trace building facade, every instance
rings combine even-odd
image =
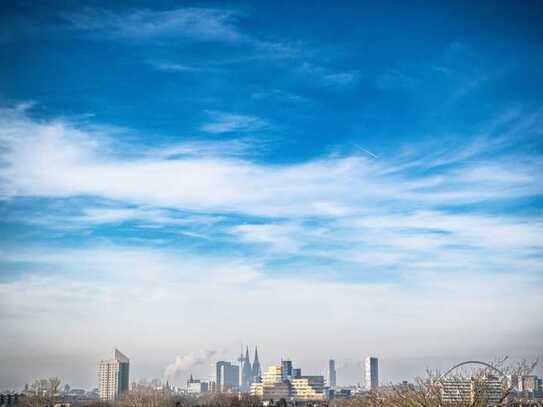
[[[129,390],[129,359],[122,353],[119,350],[115,349],[115,358],[110,360],[103,360],[98,363],[98,382],[99,396],[101,400],[116,400],[125,392]]]

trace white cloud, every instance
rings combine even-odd
[[[452,205],[535,196],[543,192],[543,185],[537,176],[542,170],[543,159],[534,153],[526,157],[506,156],[495,162],[471,160],[461,166],[450,166],[438,172],[426,174],[419,169],[427,167],[425,161],[418,157],[371,160],[366,156],[331,157],[292,165],[261,165],[245,159],[220,154],[217,147],[205,148],[201,145],[164,147],[159,150],[139,150],[137,155],[122,156],[116,151],[135,150],[135,146],[111,148],[112,142],[102,130],[97,133],[65,121],[34,121],[23,112],[3,109],[0,113],[3,121],[1,138],[0,167],[1,193],[4,198],[24,196],[59,197],[90,196],[134,204],[193,211],[228,212],[265,216],[343,216],[356,214],[375,207],[400,207],[404,210],[421,206],[429,209],[444,204]],[[264,125],[260,118],[216,113],[215,120],[206,130],[216,132],[256,129]]]
[[[263,244],[272,250],[286,254],[298,252],[305,243],[296,237],[304,231],[299,226],[292,224],[241,224],[228,229],[229,233],[236,235],[240,240],[249,243]]]

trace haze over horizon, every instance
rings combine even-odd
[[[258,345],[263,368],[288,356],[307,373],[324,373],[329,357],[338,360],[338,384],[361,382],[360,363],[366,355],[379,356],[383,382],[409,380],[431,368],[444,369],[465,359],[491,360],[501,356],[534,360],[543,355],[543,7],[542,1],[435,2],[354,2],[341,5],[298,2],[118,2],[16,2],[0,4],[0,347],[0,387],[18,389],[38,377],[57,376],[73,386],[96,387],[96,362],[110,357],[115,346],[131,358],[131,378],[160,378],[178,355],[188,366],[175,379],[179,385],[190,374],[209,376],[209,362],[238,357],[240,344]]]

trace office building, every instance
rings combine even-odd
[[[365,360],[365,389],[368,391],[377,389],[379,385],[378,374],[378,359],[375,357],[367,357]]]
[[[282,360],[281,363],[283,376],[283,380],[289,380],[292,376],[292,371],[293,367],[292,362],[291,360]]]
[[[238,365],[234,365],[230,362],[220,361],[216,363],[215,378],[217,392],[237,392],[239,389],[240,370]]]
[[[503,395],[503,382],[497,378],[492,376],[483,378],[459,378],[445,379],[441,381],[441,397],[443,402],[448,403],[479,403],[483,402],[487,405],[496,405],[500,402]]]
[[[302,372],[301,368],[292,368],[292,377],[294,378],[298,378],[302,376]]]
[[[98,363],[98,379],[99,395],[100,399],[113,401],[119,399],[122,394],[129,389],[129,359],[123,354],[115,348],[115,355],[114,359],[108,360],[103,360]]]
[[[259,397],[266,401],[272,400],[277,401],[281,399],[297,401],[320,401],[325,399],[324,386],[325,381],[323,376],[301,376],[293,377],[292,361],[283,361],[278,365],[269,367],[263,375],[261,383],[253,383],[251,386],[251,395]],[[285,373],[285,369],[289,369],[292,374],[290,376]],[[288,375],[289,379],[285,379]],[[297,373],[300,373],[299,368]]]
[[[272,366],[267,369],[262,376],[262,379],[260,383],[253,383],[251,386],[251,395],[260,397],[264,400],[280,400],[281,398],[288,399],[290,395],[290,382],[283,380],[283,366],[282,365]]]
[[[297,401],[316,401],[325,399],[324,386],[324,376],[302,376],[299,378],[295,378],[291,380],[291,398]]]
[[[336,386],[336,373],[335,360],[329,360],[329,386],[333,388],[334,387]]]
[[[222,386],[222,374],[223,366],[226,365],[230,365],[230,362],[222,361],[218,361],[215,366],[214,380],[216,384],[216,390],[217,392],[221,392]]]

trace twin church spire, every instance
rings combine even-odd
[[[241,369],[241,388],[242,392],[248,392],[252,383],[260,382],[261,372],[261,368],[258,356],[258,351],[256,346],[255,349],[254,362],[251,364],[248,347],[247,346],[245,356],[241,355],[240,357]]]

